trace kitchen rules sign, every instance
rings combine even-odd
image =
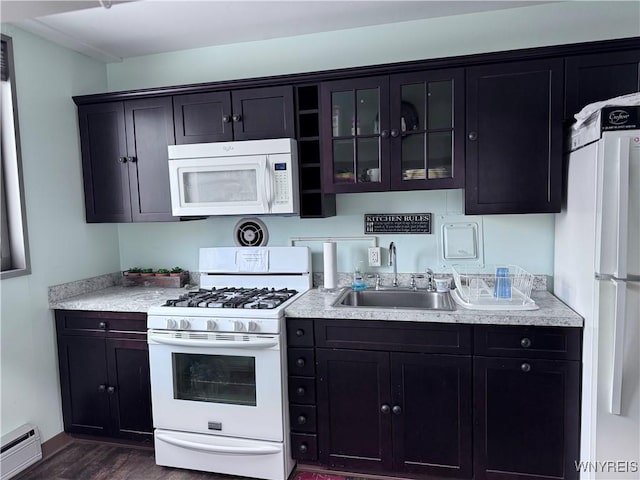
[[[431,223],[432,213],[406,213],[402,214],[364,214],[364,230],[365,234],[393,234],[397,233],[410,234],[431,234]]]

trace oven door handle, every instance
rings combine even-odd
[[[162,344],[178,346],[195,347],[208,347],[231,348],[258,349],[266,349],[277,346],[279,342],[277,338],[254,339],[247,341],[219,340],[205,340],[187,339],[167,338],[160,335],[156,335],[149,331],[148,338],[149,343],[153,342]]]
[[[248,455],[264,455],[277,454],[281,452],[281,448],[272,446],[237,447],[203,444],[175,438],[158,433],[156,433],[156,439],[160,440],[173,445],[193,450],[208,451],[206,452],[225,454]]]

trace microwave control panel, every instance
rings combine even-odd
[[[274,166],[275,174],[274,172],[275,192],[275,203],[288,203],[289,201],[290,186],[289,183],[289,174],[287,171],[287,164],[283,162],[284,163],[275,163]]]

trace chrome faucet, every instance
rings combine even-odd
[[[426,268],[425,272],[427,280],[427,291],[431,292],[436,290],[434,283],[434,279],[433,272],[430,268]]]
[[[389,261],[388,265],[393,267],[393,277],[392,286],[397,288],[398,284],[397,267],[397,263],[396,248],[394,242],[391,242],[389,248]]]

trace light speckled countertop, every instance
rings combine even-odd
[[[407,321],[478,324],[516,325],[555,326],[582,327],[584,319],[547,291],[533,291],[531,296],[538,306],[539,310],[525,311],[494,311],[468,310],[456,305],[456,311],[434,311],[424,310],[339,307],[331,306],[342,290],[330,292],[319,289],[314,289],[307,292],[286,309],[286,317],[353,319]]]
[[[457,306],[455,311],[432,311],[424,310],[334,307],[331,306],[340,291],[330,292],[319,289],[312,289],[301,296],[285,310],[286,317],[354,319],[481,324],[556,326],[582,327],[584,321],[581,317],[550,293],[545,291],[533,291],[532,298],[540,308],[533,311],[491,311],[467,310]],[[182,288],[165,288],[112,286],[60,300],[50,302],[51,309],[125,312],[141,312],[146,313],[149,307],[160,305],[170,298],[176,298],[188,289]]]
[[[162,305],[168,299],[177,298],[181,294],[188,291],[184,288],[168,288],[112,286],[106,288],[55,301],[49,303],[50,309],[126,312],[141,312],[146,313],[150,307]]]

